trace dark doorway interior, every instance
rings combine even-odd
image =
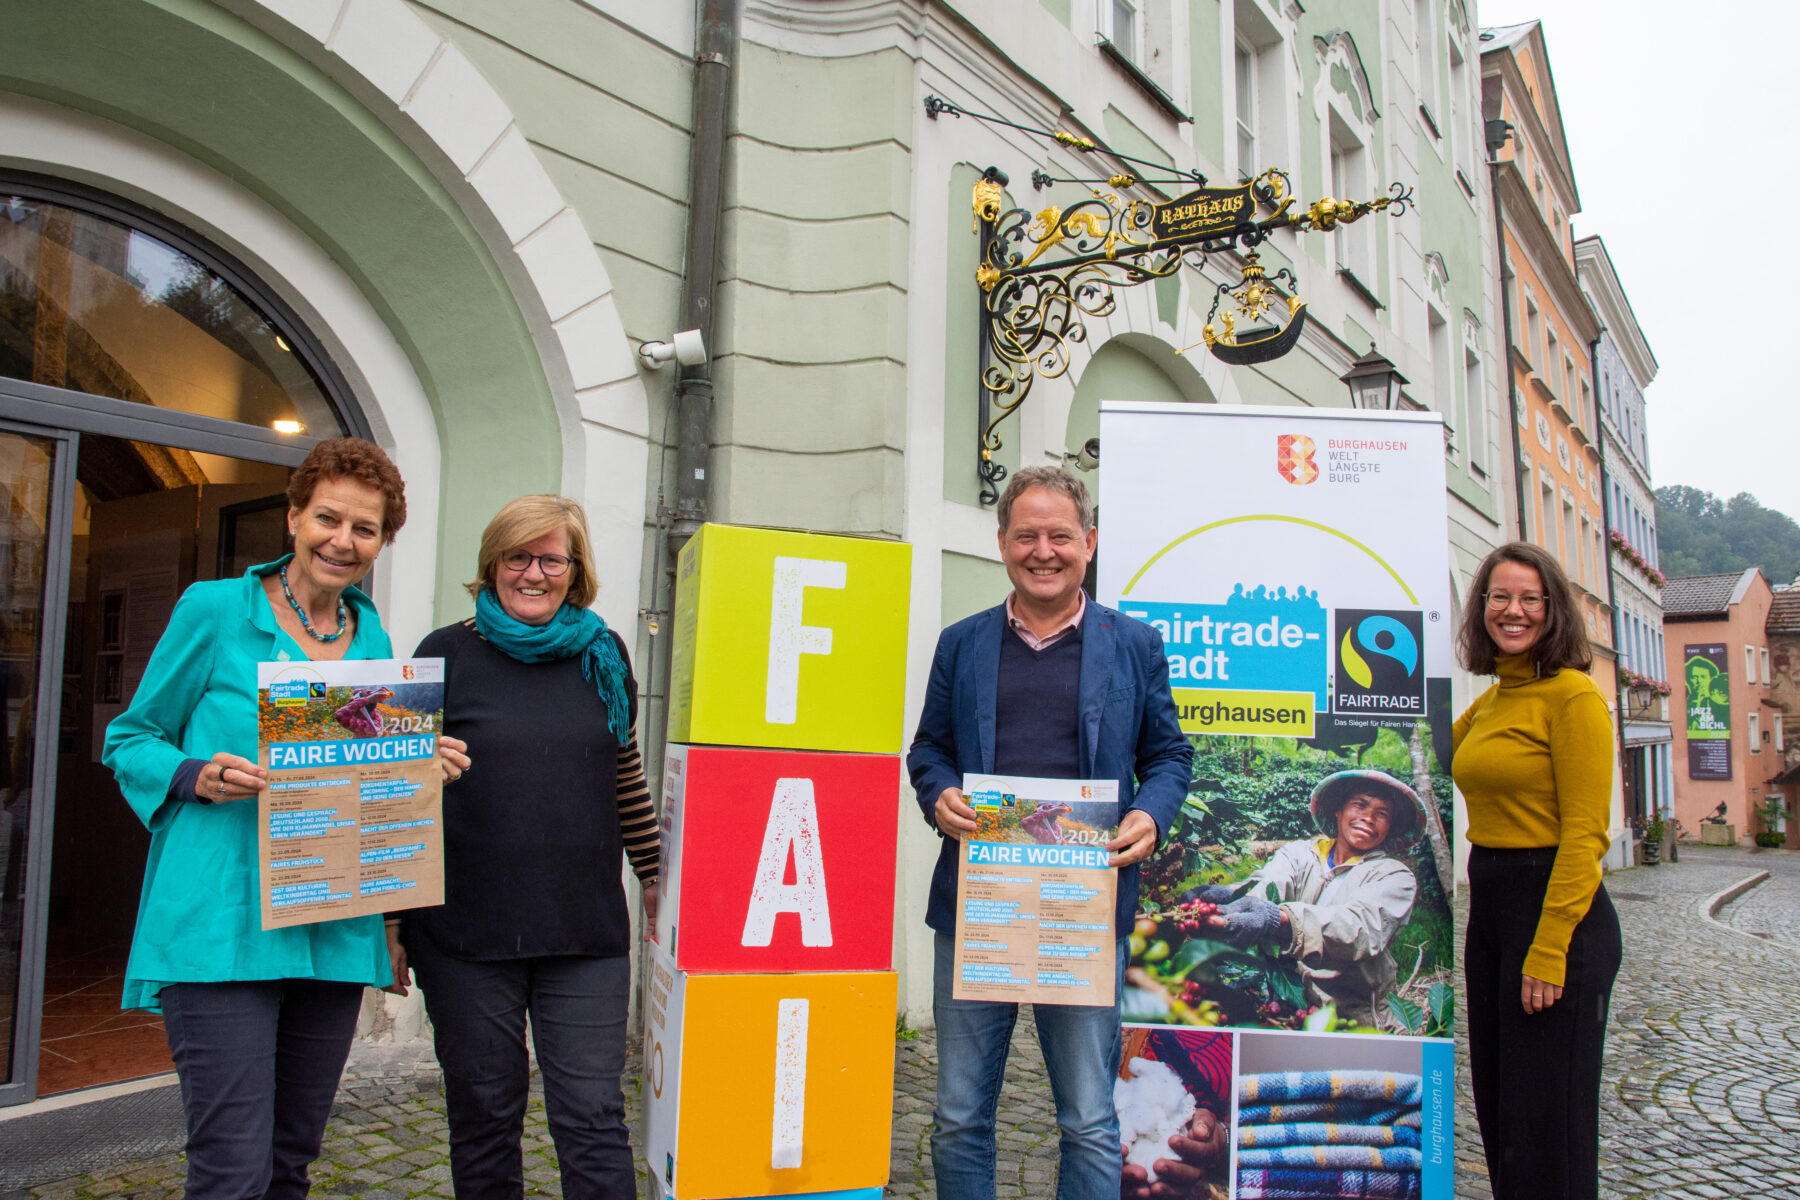
[[[285,467],[87,434],[80,439],[57,777],[38,1093],[44,1095],[172,1070],[159,1016],[118,1008],[150,836],[99,760],[107,723],[129,703],[181,590],[196,581],[234,574],[283,554]]]

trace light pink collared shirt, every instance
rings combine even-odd
[[[1041,638],[1034,634],[1015,613],[1014,604],[1015,593],[1009,593],[1005,601],[1006,615],[1009,627],[1034,651],[1040,651],[1061,640],[1078,627],[1085,613],[1086,601],[1085,592],[1078,592],[1080,602],[1072,618],[1062,626]]]

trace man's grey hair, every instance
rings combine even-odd
[[[1014,501],[1027,490],[1034,487],[1041,488],[1066,496],[1074,503],[1083,534],[1095,529],[1095,507],[1085,484],[1078,476],[1059,466],[1042,465],[1026,467],[1012,474],[998,503],[997,512],[1000,530],[1004,532],[1009,527]]]

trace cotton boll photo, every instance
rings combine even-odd
[[[1157,1178],[1153,1165],[1157,1160],[1174,1157],[1168,1139],[1183,1132],[1196,1110],[1196,1102],[1174,1069],[1164,1063],[1136,1056],[1129,1061],[1130,1077],[1115,1081],[1115,1104],[1118,1114],[1121,1142],[1128,1147],[1127,1162],[1144,1168],[1152,1184]]]

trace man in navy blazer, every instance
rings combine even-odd
[[[1152,854],[1187,794],[1193,750],[1179,728],[1162,640],[1154,628],[1087,599],[1081,587],[1097,541],[1093,505],[1081,479],[1057,467],[1029,467],[1014,474],[999,502],[999,546],[1013,590],[1002,604],[961,621],[941,633],[908,766],[923,816],[943,837],[925,918],[935,935],[934,1007],[940,1063],[932,1147],[938,1195],[955,1200],[988,1200],[995,1195],[995,1114],[1017,1005],[953,999],[954,913],[960,841],[976,829],[975,814],[960,790],[965,773],[1118,780],[1120,833],[1107,845],[1118,874],[1116,975],[1113,1006],[1035,1005],[1037,1031],[1056,1098],[1062,1149],[1057,1200],[1117,1200],[1123,1156],[1112,1095],[1120,1058],[1119,995],[1138,893],[1138,863]]]

